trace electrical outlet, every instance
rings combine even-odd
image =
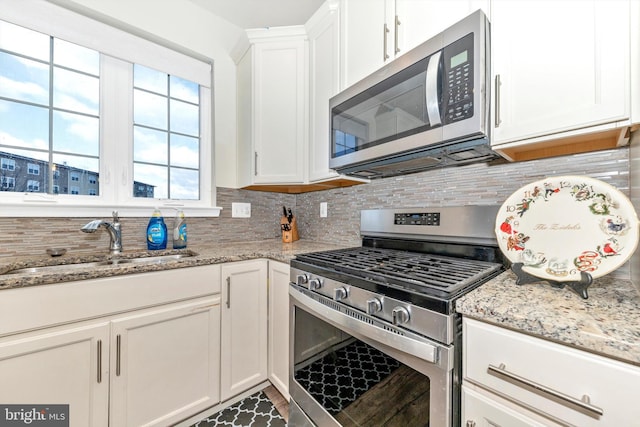
[[[232,217],[235,218],[250,218],[251,216],[251,204],[249,203],[232,203]]]
[[[321,218],[325,218],[327,217],[327,213],[328,207],[327,202],[321,202],[320,205],[320,216]]]

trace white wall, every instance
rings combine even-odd
[[[52,0],[57,4],[81,11],[101,20],[115,20],[136,28],[144,32],[212,59],[214,63],[215,135],[215,150],[216,186],[236,188],[236,65],[229,54],[244,35],[243,30],[231,24],[188,0]]]

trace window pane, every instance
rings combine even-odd
[[[48,62],[50,58],[50,36],[12,24],[4,21],[0,21],[0,49],[3,49],[28,56]]]
[[[171,141],[170,150],[171,166],[179,166],[197,169],[199,166],[199,139],[173,134],[170,137]]]
[[[174,76],[170,76],[170,89],[171,97],[189,102],[195,104],[199,104],[199,84]]]
[[[139,162],[154,163],[164,165],[168,165],[167,134],[168,133],[149,129],[137,127],[134,127],[134,161]]]
[[[99,119],[70,113],[54,112],[53,117],[53,147],[54,151],[88,155],[98,157],[99,155]]]
[[[99,74],[99,52],[71,43],[58,39],[54,39],[54,64],[62,66],[98,76]]]
[[[199,136],[199,108],[198,106],[175,100],[171,100],[170,106],[171,112],[170,120],[172,132],[177,132],[195,136]]]
[[[64,154],[53,154],[53,160],[59,170],[62,167],[66,167],[73,170],[78,173],[83,173],[90,174],[96,177],[99,170],[99,160],[95,158],[75,156]]]
[[[166,199],[168,196],[168,179],[167,175],[168,171],[166,167],[138,164],[134,164],[134,182],[149,186],[154,186],[154,191],[152,197],[157,198]],[[138,193],[134,187],[134,194]]]
[[[48,150],[49,130],[49,122],[48,109],[8,101],[0,100],[0,149],[4,146],[8,146]]]
[[[40,62],[30,60],[6,53],[0,52],[0,95],[8,98],[42,104],[48,104],[49,100],[49,70],[47,65]]]
[[[134,87],[164,95],[168,94],[167,80],[168,74],[164,73],[136,64],[134,66]]]
[[[199,200],[199,175],[198,171],[175,168],[171,168],[170,174],[171,174],[170,194],[172,199],[193,200]]]
[[[199,85],[189,81],[135,64],[134,69],[134,172],[133,197],[146,197],[199,200],[200,129]],[[171,85],[167,89],[167,81]]]
[[[11,156],[16,167],[4,175],[13,183],[11,191],[52,193],[57,194],[98,194],[99,150],[100,125],[99,120],[99,52],[91,50],[4,22],[0,22],[0,48],[6,49],[39,59],[43,62],[28,59],[6,53],[0,53],[0,95],[11,100],[0,100],[0,153]],[[50,62],[49,52],[54,48],[56,64],[67,68],[54,67]],[[19,101],[40,104],[42,107],[24,104]],[[53,82],[48,81],[53,71]]]
[[[24,158],[25,162],[25,166],[28,163],[32,163],[36,162],[42,165],[46,170],[48,167],[48,153],[44,152],[26,150],[22,150],[10,148],[9,149],[1,148],[0,151],[0,158],[5,159],[7,158],[16,159],[15,162],[19,162],[19,158]],[[19,163],[16,163],[17,167],[19,166]],[[4,163],[4,160],[1,161]]]
[[[138,125],[144,125],[164,130],[168,130],[167,103],[167,98],[162,96],[152,94],[139,90],[134,90],[134,123]]]
[[[48,163],[46,158],[47,154],[39,152],[32,152],[24,150],[8,149],[0,148],[0,191],[17,192],[43,192],[47,191],[48,181]],[[37,175],[34,173],[29,173],[36,171],[41,172]]]
[[[54,99],[54,107],[87,114],[98,115],[99,109],[99,79],[82,74],[58,68],[54,68],[54,91],[53,95]]]
[[[54,155],[54,161],[55,167],[53,175],[53,193],[58,194],[87,195],[99,195],[99,188],[98,163],[97,159],[89,159],[71,156]]]

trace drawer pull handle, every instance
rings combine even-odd
[[[588,415],[596,418],[602,416],[604,413],[603,409],[590,404],[590,396],[584,395],[582,399],[578,399],[535,382],[506,370],[505,364],[501,364],[497,367],[490,365],[488,367],[488,373],[497,377],[508,381],[517,386],[524,387],[553,400],[577,410]]]

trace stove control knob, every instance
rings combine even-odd
[[[334,295],[333,299],[336,301],[340,301],[347,298],[349,295],[349,290],[347,287],[343,286],[334,289]]]
[[[371,315],[382,310],[382,303],[380,299],[376,298],[372,298],[372,299],[367,300],[367,314]]]
[[[296,284],[300,286],[301,285],[306,284],[308,281],[309,277],[308,275],[303,273],[304,274],[297,275],[296,280]]]
[[[323,283],[322,284],[322,280],[318,278],[313,278],[315,279],[310,279],[308,282],[308,289],[313,291],[321,288]]]
[[[410,313],[408,309],[404,307],[400,306],[396,307],[392,310],[392,323],[395,325],[399,325],[407,323],[410,319]]]

